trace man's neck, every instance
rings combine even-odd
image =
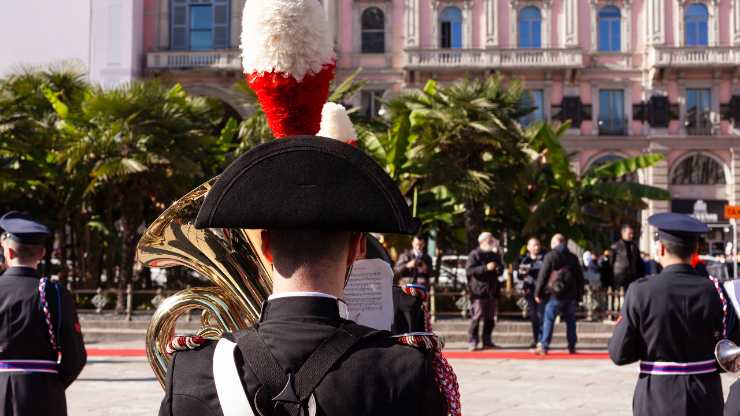
[[[668,267],[674,265],[678,265],[682,264],[689,265],[691,264],[690,259],[686,259],[686,260],[674,257],[663,257],[660,262],[663,267]]]
[[[28,268],[37,269],[38,263],[34,264],[29,263],[25,263],[14,261],[10,261],[8,265],[8,267],[23,267]]]
[[[273,276],[273,293],[277,294],[301,292],[317,292],[331,295],[337,298],[342,298],[344,294],[344,281],[339,282],[339,279],[333,279],[329,278],[329,274],[321,275],[326,279],[318,278],[308,278],[300,276],[294,276],[287,278],[274,271]]]

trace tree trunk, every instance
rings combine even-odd
[[[135,251],[138,239],[138,235],[137,231],[143,220],[143,202],[140,197],[124,198],[126,202],[122,207],[122,214],[121,219],[122,225],[121,248],[121,260],[119,269],[118,292],[116,311],[120,313],[125,311],[125,294],[127,285],[132,283],[134,271]],[[131,195],[139,195],[143,194],[135,186],[131,186],[126,194]]]
[[[479,201],[475,201],[471,199],[467,199],[464,203],[465,210],[464,217],[464,224],[466,233],[467,247],[470,251],[478,245],[478,237],[481,232],[484,218],[484,211],[483,204]]]
[[[59,221],[60,226],[58,231],[59,245],[59,252],[61,267],[59,274],[59,280],[62,285],[66,287],[68,279],[69,271],[67,260],[68,249],[67,242],[67,225],[64,221]]]

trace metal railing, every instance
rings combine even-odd
[[[583,55],[580,48],[550,48],[548,49],[422,49],[406,51],[406,68],[480,68],[497,67],[508,68],[579,67],[583,65]]]
[[[740,46],[723,46],[701,47],[692,46],[690,47],[670,47],[658,46],[653,48],[653,53],[651,53],[653,66],[664,67],[670,66],[677,67],[727,66],[733,66],[740,65]]]
[[[622,307],[624,296],[624,289],[593,289],[586,285],[584,296],[577,313],[577,317],[590,321],[612,321],[618,318]],[[441,291],[432,285],[429,292],[429,310],[432,323],[441,317],[446,318],[460,318],[465,319],[468,315],[467,308],[457,309],[446,309],[442,310],[439,306],[440,301],[445,298],[452,298],[452,303],[457,304],[460,299],[467,299],[467,291]],[[498,317],[523,317],[524,310],[518,311],[498,311]],[[501,293],[501,297],[516,297],[521,296],[514,290],[505,291]],[[469,302],[459,302],[468,305]]]
[[[94,312],[98,314],[114,309],[117,302],[118,290],[115,288],[109,288],[105,289],[100,287],[96,289],[68,289],[77,303],[77,307],[78,311]],[[143,295],[148,299],[144,302],[149,304],[154,308],[158,307],[165,298],[179,291],[180,290],[166,290],[161,288],[155,289],[133,289],[131,284],[128,284],[124,293],[124,311],[126,320],[131,321],[135,311],[135,297],[140,299]],[[89,304],[81,302],[83,296],[91,296]]]
[[[598,132],[600,136],[628,136],[628,121],[625,117],[620,119],[599,119],[597,125],[598,123]]]
[[[147,68],[152,69],[171,69],[204,68],[241,70],[241,57],[238,50],[216,50],[212,51],[167,51],[151,52],[147,54]]]

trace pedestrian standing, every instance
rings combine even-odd
[[[403,284],[418,284],[428,286],[433,271],[432,260],[426,251],[427,241],[426,237],[422,235],[415,235],[412,241],[412,248],[404,252],[398,258],[394,270]]]
[[[687,416],[692,415],[721,416],[723,412],[723,392],[714,351],[717,342],[726,337],[737,343],[740,339],[734,313],[720,284],[715,278],[700,275],[691,265],[692,254],[696,252],[698,237],[709,230],[705,224],[687,215],[671,213],[651,215],[648,223],[658,229],[657,236],[660,250],[659,259],[664,268],[660,274],[638,280],[630,286],[625,296],[620,318],[609,342],[609,356],[617,366],[640,361],[640,373],[633,398],[633,413],[637,416]]]
[[[611,258],[613,274],[613,285],[614,289],[622,288],[626,291],[628,286],[637,279],[644,276],[644,269],[639,249],[637,245],[634,241],[635,232],[633,227],[628,224],[621,226],[620,239],[612,245],[611,249],[612,253]]]
[[[549,350],[556,316],[560,314],[565,322],[568,347],[570,353],[574,355],[577,341],[576,326],[576,310],[579,300],[583,296],[584,286],[584,278],[580,262],[577,256],[568,250],[566,238],[561,234],[556,234],[552,237],[551,244],[552,250],[545,256],[543,266],[538,275],[535,291],[536,303],[545,303],[543,326],[540,340],[535,353],[545,356]]]
[[[483,348],[496,348],[492,340],[492,333],[494,329],[497,309],[497,302],[500,288],[498,278],[503,272],[503,262],[499,253],[495,252],[495,240],[490,232],[482,232],[478,238],[479,246],[469,253],[466,264],[466,270],[470,300],[471,323],[469,329],[469,350],[478,350],[480,322],[483,322],[482,344]]]
[[[537,238],[533,237],[528,240],[527,247],[527,253],[520,259],[518,277],[522,282],[522,289],[527,305],[526,312],[531,322],[533,339],[530,348],[535,348],[540,338],[541,333],[542,317],[544,310],[544,304],[538,304],[535,300],[535,290],[537,277],[543,265],[544,255],[541,249],[540,241]]]
[[[3,324],[0,333],[0,397],[3,404],[0,408],[0,416],[63,416],[67,414],[65,391],[77,377],[86,363],[86,354],[74,302],[69,293],[60,285],[40,275],[36,268],[45,255],[45,243],[50,234],[48,228],[17,212],[9,212],[0,219],[0,227],[3,231],[0,241],[7,269],[0,277],[0,320]]]

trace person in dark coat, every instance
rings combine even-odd
[[[42,278],[36,267],[44,256],[44,243],[50,234],[46,227],[17,212],[9,212],[0,219],[0,228],[4,231],[0,239],[7,268],[0,278],[0,322],[4,322],[0,335],[0,398],[3,405],[0,409],[0,416],[25,416],[36,415],[63,416],[67,414],[65,391],[79,375],[86,362],[86,354],[74,302],[71,296],[61,285]]]
[[[412,248],[404,252],[398,257],[394,270],[403,284],[420,284],[428,287],[433,272],[433,268],[431,256],[426,251],[426,247],[427,241],[425,236],[421,235],[416,235],[412,241]]]
[[[721,339],[728,338],[737,343],[740,339],[736,317],[719,282],[697,272],[691,265],[691,258],[696,249],[698,236],[709,231],[706,225],[687,215],[670,213],[652,215],[648,222],[658,229],[659,259],[664,268],[660,274],[639,279],[631,284],[625,296],[620,318],[609,341],[609,356],[616,365],[624,365],[640,361],[640,373],[633,398],[633,413],[637,416],[684,416],[695,415],[718,416],[723,414],[723,395],[719,369],[714,356],[715,345]]]
[[[543,266],[544,258],[544,254],[541,249],[540,241],[533,237],[528,240],[527,247],[527,253],[520,259],[518,277],[522,282],[522,290],[527,303],[527,311],[532,327],[533,340],[530,348],[535,348],[540,338],[544,309],[544,304],[538,304],[535,300],[535,292],[536,282],[539,272]]]
[[[576,327],[576,309],[579,301],[583,295],[585,282],[580,261],[577,256],[567,249],[567,239],[561,234],[555,234],[551,240],[551,251],[545,256],[542,267],[539,272],[535,289],[535,299],[537,303],[544,303],[545,307],[542,331],[539,343],[536,350],[537,354],[546,355],[549,350],[556,316],[560,314],[566,324],[566,334],[569,352],[574,355],[577,340]],[[562,282],[562,290],[555,290],[555,280]],[[561,275],[559,279],[553,279],[555,273]]]
[[[175,353],[168,368],[165,392],[159,416],[281,414],[324,415],[373,414],[460,415],[454,373],[440,353],[440,345],[433,334],[394,334],[359,325],[349,320],[341,300],[351,266],[367,241],[363,232],[416,233],[420,223],[413,217],[402,195],[381,167],[360,150],[339,141],[311,136],[286,138],[261,145],[242,155],[224,171],[206,197],[195,224],[198,228],[220,228],[227,227],[261,229],[261,251],[272,264],[273,293],[263,305],[259,320],[251,329],[227,334],[219,340],[200,341],[200,347]],[[240,195],[258,195],[263,197],[251,200],[251,209],[246,209]],[[302,209],[296,211],[283,195],[294,195]],[[299,181],[292,173],[298,164],[301,170]],[[268,189],[281,189],[281,194],[269,193]]]
[[[494,348],[495,345],[492,340],[492,333],[494,329],[499,291],[499,283],[498,276],[503,273],[503,263],[499,254],[494,251],[495,240],[491,233],[485,232],[478,237],[479,247],[470,252],[467,258],[466,267],[470,305],[471,322],[469,329],[469,349],[474,350],[478,348],[480,323],[483,322],[482,335],[482,348]]]
[[[638,245],[634,241],[635,232],[633,226],[626,224],[621,227],[621,238],[611,246],[611,265],[613,273],[613,287],[616,289],[622,288],[626,291],[631,282],[639,278],[644,276],[644,268]]]

